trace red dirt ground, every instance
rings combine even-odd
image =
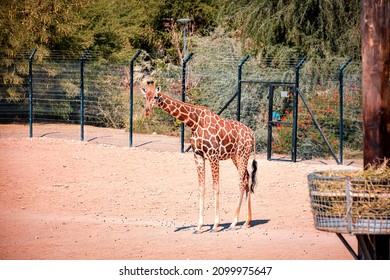
[[[209,165],[206,173],[207,179],[205,221],[204,233],[196,235],[192,234],[196,225],[198,212],[197,185],[197,176],[192,153],[179,153],[179,138],[155,135],[134,135],[134,148],[128,148],[128,134],[122,130],[90,127],[85,128],[85,142],[79,141],[79,127],[72,125],[34,125],[34,138],[28,138],[28,125],[0,125],[0,259],[207,259],[212,260],[235,259],[353,259],[335,234],[318,231],[314,228],[307,187],[307,174],[314,171],[334,169],[361,168],[361,162],[355,162],[350,166],[337,166],[334,161],[311,160],[296,163],[275,161],[267,161],[265,155],[258,154],[258,185],[252,198],[253,220],[249,229],[240,228],[233,231],[223,230],[231,221],[238,194],[238,184],[237,171],[231,161],[221,162],[221,231],[214,233],[208,232],[214,219],[211,182]],[[356,239],[352,236],[345,237],[356,251]],[[246,208],[244,203],[240,217],[242,225],[246,215]]]

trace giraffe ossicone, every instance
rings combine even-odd
[[[160,87],[155,87],[154,81],[148,81],[146,88],[140,89],[145,98],[145,115],[150,117],[153,106],[158,106],[177,119],[181,121],[192,130],[191,145],[194,152],[195,161],[197,169],[199,186],[199,218],[197,227],[195,232],[200,233],[204,224],[205,169],[205,160],[209,160],[211,166],[214,196],[215,216],[212,231],[218,231],[220,221],[219,206],[219,195],[220,191],[219,182],[219,161],[224,160],[231,159],[238,170],[240,182],[239,187],[239,198],[232,222],[229,229],[234,229],[238,221],[241,205],[245,193],[247,197],[247,218],[244,226],[249,228],[252,217],[251,200],[251,193],[253,193],[256,182],[257,163],[255,157],[255,141],[254,132],[244,124],[240,122],[223,118],[216,114],[206,107],[189,104],[172,98],[162,93]],[[252,146],[254,154],[251,177],[247,168],[249,159],[252,152]]]

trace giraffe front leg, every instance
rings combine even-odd
[[[199,155],[195,154],[195,164],[196,162],[198,176],[199,190],[198,197],[199,195],[199,214],[198,225],[194,233],[196,234],[201,232],[204,222],[204,206],[205,186],[205,159]]]
[[[215,215],[214,224],[212,229],[211,232],[217,232],[220,223],[219,202],[219,191],[220,193],[219,186],[219,161],[216,157],[215,159],[210,159],[210,163],[212,172],[213,188],[214,196],[214,201]]]

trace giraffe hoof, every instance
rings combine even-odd
[[[232,231],[237,229],[233,226],[230,226],[230,227],[225,230],[228,231]]]

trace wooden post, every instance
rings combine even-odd
[[[384,158],[390,159],[390,85],[389,81],[390,53],[390,0],[362,0],[361,30],[362,50],[362,78],[363,100],[363,126],[364,148],[364,168],[369,164],[374,165],[380,164]],[[359,248],[359,257],[362,259],[390,259],[390,235],[361,235],[357,236]]]
[[[364,167],[368,164],[380,164],[384,157],[390,158],[390,89],[389,78],[390,56],[390,0],[363,0],[361,23],[362,55],[362,77],[363,99],[363,126],[364,148]]]

